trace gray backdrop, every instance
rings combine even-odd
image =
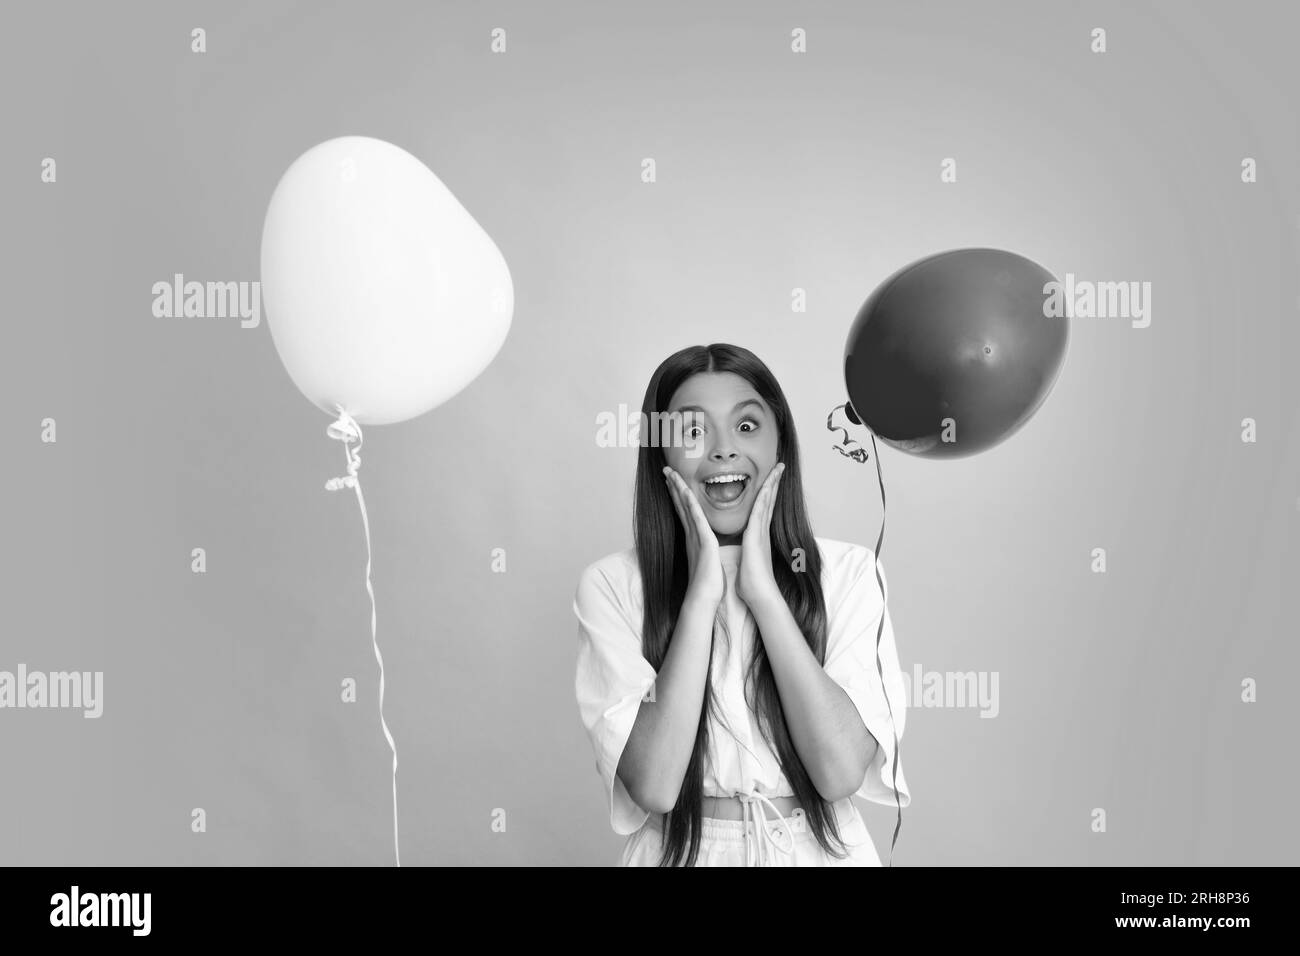
[[[356,501],[321,487],[343,468],[342,449],[281,368],[266,322],[153,316],[153,282],[258,280],[261,221],[277,178],[310,145],[344,133],[378,136],[415,153],[441,177],[501,247],[516,283],[515,324],[497,361],[456,399],[415,421],[368,429],[361,473],[371,515],[387,720],[398,746],[402,864],[609,864],[619,850],[573,697],[573,588],[584,565],[629,543],[634,449],[597,446],[595,416],[637,403],[657,362],[684,344],[736,341],[768,360],[796,408],[816,533],[873,546],[882,514],[874,472],[834,453],[823,417],[843,399],[843,340],[860,302],[898,265],[962,245],[1011,248],[1062,276],[1153,284],[1149,328],[1118,318],[1075,319],[1066,362],[1051,398],[1015,438],[979,457],[936,463],[882,448],[889,514],[882,554],[904,670],[999,674],[997,718],[970,707],[910,708],[901,754],[915,802],[905,813],[895,864],[1291,864],[1300,844],[1293,810],[1300,433],[1293,367],[1299,344],[1295,10],[1271,3],[907,4],[753,3],[159,3],[6,7],[0,36],[6,134],[0,157],[6,282],[3,626],[0,669],[103,671],[103,711],[0,709],[0,862],[50,864],[392,864],[391,757],[380,727]],[[894,808],[863,807],[883,858]],[[340,701],[343,678],[358,680],[358,703]],[[657,160],[657,183],[640,182],[642,158]],[[939,181],[944,158],[957,159],[957,183]],[[191,53],[192,28],[206,29],[207,53]],[[492,548],[506,549],[507,573],[491,572]],[[1243,158],[1257,160],[1258,182],[1242,183]],[[195,547],[207,549],[207,573],[190,570]],[[491,53],[492,29],[506,30],[507,52]],[[44,158],[57,160],[57,182],[41,182]],[[1107,30],[1107,52],[1090,50],[1095,27]],[[56,443],[41,442],[43,419],[56,419]],[[806,30],[807,53],[791,52],[794,29]],[[806,289],[807,312],[791,311],[794,288]]]

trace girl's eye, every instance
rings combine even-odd
[[[738,427],[743,431],[752,431],[757,430],[758,424],[751,420],[743,420]],[[750,426],[747,429],[746,426]]]
[[[685,433],[686,437],[693,439],[699,437],[703,430],[702,426],[697,424],[694,424],[686,426]]]

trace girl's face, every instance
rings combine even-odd
[[[777,461],[779,432],[772,411],[745,379],[731,371],[693,374],[673,393],[667,411],[682,415],[682,436],[686,447],[671,446],[663,449],[668,465],[678,472],[701,504],[703,513],[717,536],[741,535],[746,526],[757,492]]]

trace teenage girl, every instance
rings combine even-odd
[[[584,569],[573,602],[580,629],[575,694],[609,800],[612,829],[627,836],[620,865],[881,865],[852,795],[893,806],[907,807],[911,798],[900,766],[895,774],[894,732],[902,739],[905,702],[892,627],[870,548],[813,536],[804,501],[795,429],[784,393],[765,364],[744,348],[719,344],[687,348],[668,357],[656,370],[644,395],[642,422],[680,422],[679,440],[662,442],[642,434],[635,485],[635,548],[607,556]],[[877,635],[884,615],[879,647],[883,684],[877,670]]]

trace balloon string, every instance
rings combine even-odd
[[[880,655],[880,647],[886,611],[886,594],[880,568],[880,560],[886,517],[886,496],[874,431],[869,429],[875,459],[882,505],[882,519],[875,550],[875,573],[882,597],[882,611],[878,628],[876,647],[876,663],[889,714],[894,743],[894,756],[892,772],[892,788],[896,799],[897,820],[891,843],[888,867],[892,868],[892,858],[902,824],[901,801],[897,785],[898,768],[901,761],[900,744]],[[848,451],[838,446],[834,446],[842,454],[863,464],[867,456],[864,447]],[[846,428],[833,426],[832,421],[835,412],[845,407],[841,405],[832,410],[827,420],[827,429],[833,431],[844,431],[846,445],[859,443],[850,439]]]
[[[396,865],[400,868],[400,853],[398,837],[397,782],[398,757],[396,747],[383,715],[385,683],[383,659],[377,641],[377,622],[375,597],[371,579],[372,551],[368,517],[361,486],[357,473],[361,465],[360,452],[363,441],[362,429],[347,412],[338,406],[339,419],[327,428],[327,436],[343,442],[347,461],[347,476],[329,479],[324,486],[331,491],[347,487],[354,489],[360,510],[367,549],[366,587],[371,603],[371,625],[373,649],[379,666],[379,709],[382,730],[393,754],[392,775],[394,841]],[[350,447],[354,441],[357,447]]]

